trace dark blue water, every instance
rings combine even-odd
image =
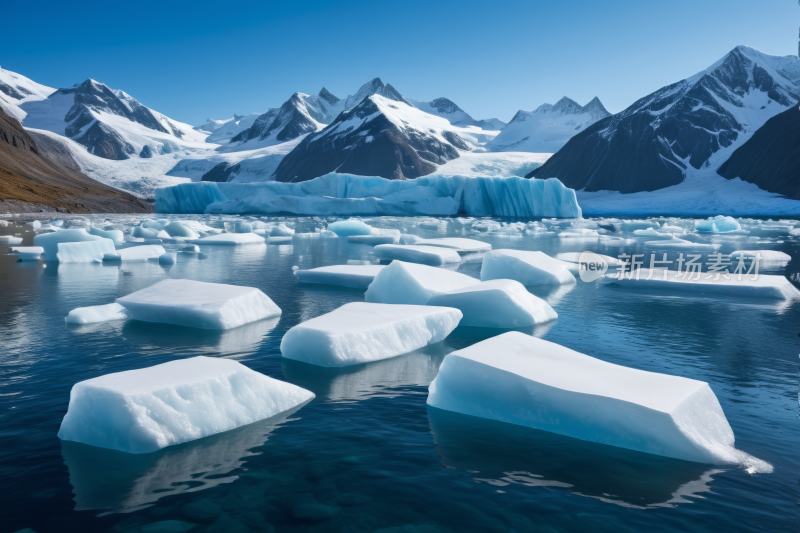
[[[154,532],[336,531],[397,533],[522,531],[797,531],[800,430],[797,416],[800,307],[769,302],[645,293],[581,282],[572,288],[536,293],[549,300],[560,316],[557,322],[528,332],[613,363],[707,381],[719,399],[736,436],[737,447],[774,465],[772,474],[751,474],[736,466],[689,463],[575,440],[543,432],[426,408],[427,387],[447,353],[500,333],[496,330],[459,328],[444,342],[405,356],[337,371],[282,360],[279,348],[282,335],[294,325],[364,297],[361,291],[297,284],[290,267],[308,268],[370,258],[371,247],[333,239],[292,246],[206,247],[207,258],[164,267],[151,263],[108,266],[17,263],[14,256],[0,254],[0,530]],[[60,441],[56,435],[75,381],[202,354],[235,359],[260,372],[313,390],[317,399],[293,414],[154,453],[136,456]],[[72,308],[108,303],[167,277],[256,286],[283,308],[283,317],[222,333],[135,322],[115,322],[68,328],[63,319]],[[541,250],[551,253],[589,249],[610,255],[643,249],[641,244],[606,245],[527,235],[506,236],[490,230],[476,236],[498,248]],[[721,241],[723,254],[742,248],[781,249],[794,257],[784,275],[800,272],[800,246],[790,238],[767,238],[757,245],[741,238]],[[453,223],[443,231],[414,228],[409,220],[402,224],[421,236],[476,235]],[[469,257],[456,270],[478,278],[480,259]],[[34,235],[27,225],[0,230],[0,234],[21,233],[28,245]]]

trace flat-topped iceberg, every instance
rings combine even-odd
[[[121,230],[103,230],[90,226],[88,230],[89,234],[112,240],[116,244],[120,244],[125,242],[124,235]]]
[[[166,253],[165,249],[160,245],[142,245],[119,249],[113,252],[104,254],[103,261],[142,262],[152,259],[157,259],[161,256]]]
[[[413,244],[425,246],[432,246],[453,249],[460,253],[485,252],[493,249],[490,244],[471,239],[461,238],[435,238],[433,239],[423,239],[417,241]]]
[[[66,318],[66,323],[73,324],[85,324],[118,320],[124,320],[128,318],[128,312],[124,307],[117,303],[110,304],[78,308],[71,310]]]
[[[621,274],[607,274],[598,281],[602,284],[611,284],[643,290],[676,291],[688,291],[694,296],[716,295],[783,300],[789,300],[800,298],[800,292],[786,277],[778,275],[751,274],[717,273],[702,272],[698,274],[657,269],[638,269],[632,273],[628,271]]]
[[[496,279],[512,279],[529,286],[544,285],[559,285],[576,283],[575,277],[560,260],[551,257],[539,251],[534,252],[505,249],[488,252],[483,258],[481,273],[481,280],[486,281]]]
[[[20,255],[20,260],[24,262],[34,261],[38,261],[41,257],[44,252],[43,248],[39,246],[33,246],[29,247],[12,247],[10,251],[15,252]]]
[[[38,246],[43,247],[46,261],[58,261],[58,245],[64,243],[86,242],[93,241],[100,241],[105,238],[90,234],[84,229],[66,229],[50,233],[35,235],[33,241],[34,246]],[[104,239],[111,244],[111,250],[105,251],[113,251],[113,240]],[[102,253],[99,258],[102,259]]]
[[[381,178],[332,173],[300,183],[262,182],[258,183],[206,182],[185,183],[156,190],[156,212],[163,213],[290,213],[301,215],[453,215],[461,213],[477,216],[538,217],[581,218],[581,212],[574,190],[566,188],[558,179],[538,179],[449,176],[432,175],[409,180],[389,180]]]
[[[10,235],[0,235],[0,244],[7,244],[5,245],[14,244],[20,244],[24,241],[22,237],[17,237]]]
[[[152,452],[173,445],[191,441],[226,431],[274,416],[303,404],[314,398],[314,394],[297,386],[279,381],[254,371],[235,361],[202,356],[169,362],[147,368],[104,375],[75,384],[71,390],[69,406],[58,433],[60,439],[137,454]]]
[[[151,286],[115,300],[127,309],[132,319],[150,322],[157,322],[206,329],[215,329],[222,330],[234,328],[258,320],[280,316],[282,310],[265,294],[256,288],[178,279],[165,279]]]
[[[115,251],[115,247],[113,243],[110,239],[101,238],[95,241],[74,242],[58,243],[56,257],[60,263],[81,263],[102,262],[104,256]]]
[[[366,302],[393,304],[425,305],[432,295],[478,284],[480,281],[466,275],[434,267],[395,260],[389,265],[380,271],[368,288],[365,294]]]
[[[759,462],[762,471],[771,471],[770,466],[734,448],[734,434],[716,397],[707,383],[682,377],[643,371],[612,364],[574,351],[562,346],[517,332],[509,332],[449,354],[429,388],[428,405],[450,411],[530,427],[584,440],[652,454],[703,463],[724,463]]]
[[[357,302],[344,305],[332,312],[299,324],[288,331],[281,342],[281,352],[285,358],[325,367],[340,367],[371,362],[404,354],[442,340],[457,326],[463,314],[459,310],[445,307],[383,304]]]
[[[547,302],[528,292],[522,284],[516,281],[505,279],[499,279],[432,295],[426,304],[459,309],[463,315],[460,325],[466,326],[496,328],[516,328],[532,326],[557,319],[558,315]]]
[[[374,251],[376,257],[383,260],[397,260],[435,266],[453,263],[459,263],[461,259],[458,253],[454,250],[447,248],[443,248],[432,246],[390,244],[376,245]]]
[[[336,265],[304,270],[297,270],[293,273],[298,277],[301,282],[306,283],[325,284],[360,289],[367,289],[379,272],[385,267],[382,265]]]
[[[187,239],[187,242],[199,245],[237,245],[260,244],[265,244],[265,238],[259,235],[252,233],[220,233],[222,234],[212,235],[196,239]]]

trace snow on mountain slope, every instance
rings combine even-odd
[[[508,124],[496,118],[490,118],[476,121],[475,125],[481,128],[486,130],[499,131]]]
[[[57,90],[56,89],[39,84],[19,74],[4,69],[0,69],[0,105],[8,114],[21,122],[25,117],[26,113],[18,106],[26,102],[41,100],[45,99]]]
[[[522,177],[537,168],[554,154],[548,153],[513,152],[485,152],[481,153],[469,152],[461,152],[459,158],[451,160],[438,167],[434,173],[438,176],[456,176],[501,178],[518,176]]]
[[[208,119],[206,123],[200,126],[193,127],[197,131],[210,134],[204,140],[208,143],[222,144],[230,142],[232,138],[251,127],[255,121],[263,113],[252,113],[244,115],[235,115],[229,119],[220,120]]]
[[[708,174],[710,179],[717,179],[716,170],[769,119],[793,105],[800,99],[800,59],[795,56],[778,57],[765,54],[745,46],[738,46],[707,69],[691,77],[663,88],[639,100],[622,112],[602,120],[573,137],[564,147],[544,164],[526,177],[548,178],[557,177],[568,187],[590,191],[610,190],[625,193],[656,190],[678,184],[691,176]]]
[[[446,119],[453,125],[462,126],[476,126],[478,121],[475,120],[467,113],[450,100],[442,97],[429,102],[414,100],[408,100],[414,107],[426,113]]]
[[[498,151],[556,152],[567,143],[570,138],[610,114],[596,97],[584,107],[566,97],[564,97],[554,105],[544,104],[532,112],[518,111],[513,118],[487,146],[487,150]]]

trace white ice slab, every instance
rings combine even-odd
[[[200,245],[236,245],[259,244],[265,244],[265,238],[253,233],[221,233],[221,234],[209,236],[197,239],[187,239],[187,242]]]
[[[116,244],[120,244],[125,242],[125,237],[122,231],[118,230],[103,230],[90,226],[88,230],[89,234],[112,240]]]
[[[124,320],[128,318],[128,313],[126,309],[117,303],[110,304],[78,308],[71,310],[65,319],[68,324],[85,324],[118,320]]]
[[[84,229],[67,229],[49,233],[36,235],[33,240],[33,245],[43,247],[45,255],[47,261],[58,261],[57,253],[59,252],[58,247],[59,243],[68,243],[94,241],[100,241],[103,237],[91,235]],[[111,250],[106,251],[113,251],[113,241]],[[99,257],[102,258],[102,253]]]
[[[340,221],[329,224],[327,229],[337,234],[341,237],[348,237],[354,235],[368,235],[371,233],[372,227],[360,220],[354,219],[348,219],[350,220]]]
[[[377,245],[374,249],[375,256],[380,259],[387,260],[398,260],[436,266],[453,263],[459,263],[461,260],[457,251],[451,249],[432,246],[384,244],[386,245]]]
[[[301,282],[306,283],[325,284],[360,289],[367,289],[377,275],[385,267],[382,265],[335,265],[306,270],[296,270],[294,272]]]
[[[57,436],[62,439],[130,453],[146,453],[226,431],[277,415],[314,399],[314,394],[297,386],[279,381],[254,371],[233,360],[204,357],[196,357],[166,363],[147,368],[110,374],[77,383],[72,388],[68,410]]]
[[[608,274],[599,280],[603,284],[613,284],[643,290],[674,291],[689,292],[694,296],[715,295],[760,298],[766,299],[785,300],[800,298],[800,293],[785,276],[759,274],[756,280],[752,279],[755,275],[742,275],[740,280],[737,274],[727,274],[730,279],[725,279],[721,274],[718,280],[713,279],[717,274],[704,272],[697,274],[686,275],[685,270],[676,277],[676,271],[655,270],[641,269],[633,273],[627,272],[623,274],[624,279],[616,279],[617,274]]]
[[[616,365],[573,351],[565,347],[517,332],[509,332],[452,353],[445,358],[437,376],[429,388],[428,405],[469,415],[530,427],[580,439],[657,455],[704,463],[738,463],[747,455],[734,449],[734,435],[716,397],[707,383],[686,378],[643,371]]]
[[[490,251],[484,256],[481,271],[481,280],[486,281],[496,279],[512,279],[529,286],[542,285],[558,285],[575,283],[575,277],[560,261],[540,252],[523,251],[506,249]]]
[[[74,242],[58,243],[56,257],[60,263],[81,263],[102,262],[104,256],[109,253],[113,253],[115,249],[113,242],[109,239],[99,238],[95,241]]]
[[[496,328],[514,328],[527,327],[557,319],[558,315],[547,302],[528,292],[522,284],[513,280],[499,279],[432,295],[427,302],[427,305],[457,308],[464,314],[459,325],[466,326]]]
[[[11,250],[12,252],[16,252],[20,255],[20,260],[24,262],[34,261],[38,261],[41,257],[44,252],[44,248],[37,246],[30,247],[12,247]]]
[[[365,301],[375,303],[425,305],[432,295],[478,284],[478,280],[460,273],[429,266],[403,262],[395,260],[379,272],[365,294]]]
[[[566,262],[576,264],[580,263],[580,259],[581,253],[577,252],[571,252],[567,253],[560,253],[555,256],[556,259]],[[618,258],[617,258],[601,254],[595,254],[604,260],[610,267],[617,266],[620,262]]]
[[[166,253],[165,249],[159,245],[141,245],[120,249],[110,253],[106,253],[103,258],[104,261],[140,262],[143,262],[152,259],[157,259],[161,256]]]
[[[21,244],[24,238],[20,237],[16,237],[9,235],[0,235],[0,244]]]
[[[461,238],[436,238],[432,239],[427,239],[419,240],[414,244],[418,245],[433,246],[452,249],[461,253],[484,252],[491,250],[493,248],[490,244],[471,239]]]
[[[675,239],[673,233],[669,232],[662,232],[652,228],[646,229],[640,229],[633,232],[637,237],[642,237],[652,239],[662,239],[666,240]]]
[[[283,357],[325,367],[339,367],[371,362],[403,354],[443,340],[457,326],[463,314],[457,309],[442,307],[407,305],[395,305],[355,302],[343,306],[332,312],[299,324],[288,331],[281,342],[281,350]]]
[[[177,279],[165,279],[147,288],[117,299],[117,303],[125,307],[130,313],[133,319],[151,322],[158,322],[205,329],[229,329],[262,319],[280,316],[282,311],[267,295],[255,288]]]
[[[644,242],[645,246],[652,247],[677,248],[711,249],[719,248],[721,244],[698,243],[678,238],[674,238],[669,240],[657,240]]]
[[[783,252],[772,250],[741,250],[730,253],[732,261],[738,262],[739,257],[744,257],[746,261],[756,259],[760,254],[760,259],[762,263],[766,263],[772,265],[784,265],[791,261],[791,256]]]
[[[415,244],[424,239],[418,236],[410,234],[401,234],[399,240],[399,244],[404,244],[406,245]]]
[[[359,244],[365,244],[373,246],[384,244],[395,244],[399,243],[400,237],[399,235],[381,235],[371,234],[369,235],[352,235],[347,237],[348,242]]]

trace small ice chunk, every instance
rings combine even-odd
[[[749,275],[741,274],[741,280],[738,274],[719,273],[719,279],[714,279],[718,273],[689,273],[685,271],[679,274],[675,271],[659,269],[639,269],[621,274],[623,279],[617,279],[620,274],[608,274],[599,280],[603,284],[611,284],[646,290],[689,291],[694,295],[719,295],[781,300],[800,298],[800,293],[785,276],[759,274],[755,280],[753,272]],[[729,279],[725,279],[726,274]]]
[[[129,235],[125,235],[124,237],[124,241],[128,243],[144,243],[145,238],[141,238],[133,237]]]
[[[125,242],[125,237],[122,231],[118,230],[101,230],[91,225],[88,230],[89,234],[112,240],[116,244],[120,244]]]
[[[457,251],[451,249],[431,246],[388,244],[376,246],[374,250],[375,256],[380,259],[387,260],[398,260],[436,266],[452,263],[459,263],[461,260]]]
[[[37,246],[31,247],[12,247],[11,250],[12,252],[16,252],[20,255],[20,260],[24,262],[37,261],[41,258],[41,256],[44,252],[44,248]]]
[[[661,233],[681,234],[685,234],[686,230],[679,226],[670,225],[664,224],[660,229]]]
[[[161,230],[151,229],[140,226],[137,226],[132,229],[131,236],[135,238],[153,239],[158,238],[157,236]]]
[[[156,259],[165,254],[165,249],[159,245],[143,245],[141,246],[136,246],[120,249],[110,253],[106,253],[103,257],[103,261],[142,262],[152,259]]]
[[[10,225],[11,223],[5,220],[0,219],[0,227],[6,227]]]
[[[268,296],[256,288],[178,279],[165,279],[149,287],[117,299],[117,302],[127,308],[133,319],[150,322],[158,322],[205,329],[229,329],[262,319],[280,316],[282,311]]]
[[[458,324],[462,316],[460,310],[444,307],[409,305],[396,305],[356,302],[347,304],[329,313],[302,323],[292,328],[284,336],[280,346],[283,357],[325,367],[340,367],[386,359],[415,350],[440,341],[447,337]]]
[[[326,239],[339,238],[339,235],[333,232],[327,230],[323,230],[318,233],[320,238]]]
[[[175,264],[177,261],[177,252],[166,252],[159,256],[158,260],[160,265],[164,265],[166,266]]]
[[[372,234],[368,235],[353,235],[347,237],[348,242],[360,244],[364,244],[374,246],[384,244],[397,244],[400,239],[399,235],[387,235]]]
[[[114,242],[109,239],[99,238],[95,241],[74,242],[58,243],[56,257],[60,263],[82,263],[101,262],[106,254],[115,252]]]
[[[508,332],[447,355],[429,388],[428,405],[450,411],[534,428],[575,438],[652,454],[703,463],[739,463],[744,457],[757,461],[734,448],[734,435],[717,399],[707,383],[682,377],[644,371],[612,364],[574,351],[562,346],[517,332]],[[771,465],[760,461],[769,471]]]
[[[354,235],[369,235],[373,228],[360,220],[356,219],[347,219],[349,220],[335,222],[328,225],[328,230],[337,234],[341,237],[348,237]]]
[[[432,239],[422,239],[416,242],[417,245],[432,246],[453,249],[460,253],[486,252],[493,248],[490,244],[471,239],[461,238],[436,238]]]
[[[291,244],[293,237],[291,236],[270,236],[268,239],[268,244],[277,245],[287,244]]]
[[[24,238],[20,237],[16,237],[9,235],[1,235],[0,238],[0,244],[21,244]]]
[[[180,247],[179,251],[184,252],[192,252],[192,253],[200,251],[200,247],[195,244],[188,244],[190,245],[185,245]]]
[[[684,239],[674,238],[669,240],[665,240],[645,241],[644,246],[659,247],[691,248],[702,249],[713,249],[721,246],[721,244],[696,243]]]
[[[137,454],[153,452],[165,447],[190,441],[226,431],[274,416],[314,399],[314,393],[291,384],[279,381],[254,371],[233,360],[201,356],[169,362],[147,368],[104,375],[75,384],[71,390],[69,406],[58,433],[59,439]]]
[[[481,283],[474,278],[455,272],[438,268],[395,260],[380,271],[368,288],[365,294],[366,302],[393,304],[425,305],[431,296],[440,292],[445,292]]]
[[[380,265],[336,265],[304,270],[294,270],[295,275],[304,283],[327,284],[359,289],[367,289],[377,275],[385,266]]]
[[[576,228],[566,231],[562,232],[558,234],[559,238],[566,239],[582,239],[586,240],[591,239],[599,239],[599,233],[594,230],[586,228]]]
[[[643,237],[659,239],[663,239],[667,240],[676,238],[671,232],[659,232],[652,228],[646,229],[640,229],[633,232],[637,237]]]
[[[221,233],[223,234],[213,235],[197,239],[187,240],[191,243],[201,245],[237,245],[260,244],[265,244],[265,238],[253,233]]]
[[[245,233],[252,233],[253,229],[252,225],[250,223],[242,221],[236,221],[234,225],[234,233],[240,234]]]
[[[538,251],[524,251],[503,249],[489,252],[484,256],[481,271],[481,280],[486,281],[496,279],[512,279],[529,286],[542,285],[558,285],[575,283],[575,277],[560,261]]]
[[[706,220],[696,221],[695,228],[697,231],[704,232],[720,233],[736,231],[741,229],[740,225],[733,217],[719,215],[715,217],[710,217]]]
[[[164,227],[164,231],[171,237],[189,238],[194,239],[199,238],[199,235],[192,229],[188,227],[179,221],[172,221]]]
[[[279,224],[278,226],[272,228],[269,234],[270,237],[291,237],[295,232],[295,230],[290,228],[283,224]]]
[[[410,234],[401,234],[399,240],[399,244],[403,244],[407,245],[414,244],[424,239],[418,236]]]
[[[466,326],[496,328],[514,328],[527,327],[557,319],[558,315],[547,302],[528,292],[522,284],[514,280],[498,279],[442,293],[435,294],[429,298],[427,305],[457,308],[464,314],[459,325]]]
[[[49,233],[36,235],[33,240],[34,245],[43,247],[45,255],[47,261],[58,261],[59,243],[70,243],[92,241],[101,241],[103,237],[89,234],[85,229],[67,229]],[[112,252],[113,250],[113,242],[107,239],[106,240],[112,244]],[[99,258],[102,258],[102,254],[100,254]]]
[[[86,307],[77,308],[70,311],[66,318],[66,323],[73,324],[85,324],[118,320],[124,320],[128,318],[128,314],[125,308],[117,303]]]
[[[28,225],[32,226],[33,229],[36,230],[40,229],[42,226],[41,222],[37,220],[33,220],[35,221],[27,222]]]
[[[622,230],[627,232],[631,232],[640,229],[655,228],[659,228],[659,223],[654,221],[640,220],[634,220],[630,221],[626,221],[622,223]]]

